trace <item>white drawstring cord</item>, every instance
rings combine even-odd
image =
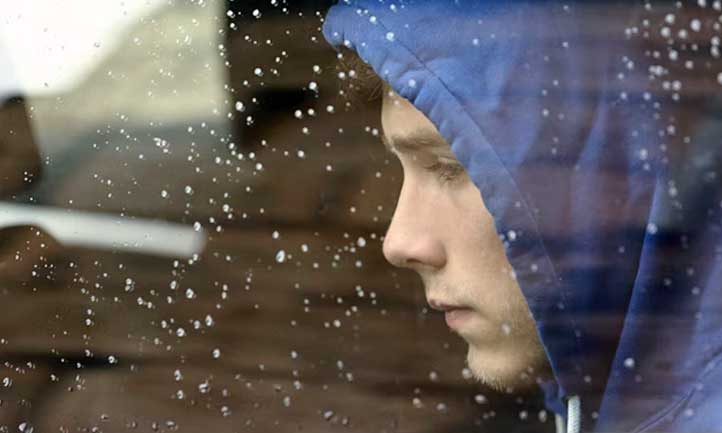
[[[561,415],[556,414],[555,419],[556,429],[557,433],[580,433],[581,423],[581,402],[579,396],[572,396],[567,399],[567,423]]]
[[[568,400],[567,405],[568,409],[567,422],[567,433],[579,433],[581,428],[581,401],[579,396],[571,396]]]

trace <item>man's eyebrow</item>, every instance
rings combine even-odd
[[[409,152],[422,151],[424,150],[438,152],[448,149],[450,152],[449,146],[444,139],[437,134],[433,134],[425,132],[414,132],[404,135],[388,136],[382,133],[382,140],[388,151]]]

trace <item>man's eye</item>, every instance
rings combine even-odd
[[[459,178],[464,171],[463,166],[457,163],[447,163],[438,161],[424,168],[438,175],[439,179],[444,182],[450,182],[455,180]]]

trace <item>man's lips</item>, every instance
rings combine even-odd
[[[449,328],[456,330],[472,317],[473,313],[473,310],[467,306],[455,304],[450,304],[434,299],[428,299],[428,303],[431,307],[431,308],[445,313],[445,320]]]

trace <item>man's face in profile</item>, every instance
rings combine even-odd
[[[480,193],[433,124],[408,101],[389,91],[383,98],[382,123],[386,145],[400,160],[404,174],[403,185],[394,215],[384,241],[383,252],[388,261],[396,266],[412,269],[420,275],[424,283],[427,301],[431,307],[444,312],[447,325],[469,343],[467,360],[469,367],[479,380],[498,389],[528,383],[528,377],[544,368],[547,362],[525,299],[515,279],[490,215],[485,207]]]

